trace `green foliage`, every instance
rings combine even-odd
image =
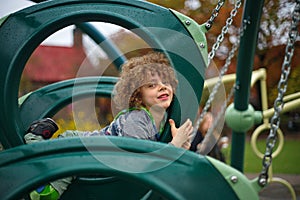
[[[67,130],[76,130],[78,129],[74,120],[64,119],[66,118],[61,118],[59,119],[55,119],[59,126],[59,130],[57,131],[53,137],[57,137],[60,134],[66,131]],[[92,131],[98,129],[99,129],[99,124],[93,123],[90,121],[85,121],[85,123],[83,123],[83,127],[81,124],[80,129],[80,130],[85,131]],[[81,117],[84,118],[84,115]]]
[[[107,98],[99,98],[93,99],[86,98],[88,99],[83,99],[73,103],[65,107],[56,114],[53,118],[59,125],[59,129],[54,137],[68,130],[72,130],[89,131],[98,130],[104,127],[110,123],[113,119],[111,108],[111,100]]]
[[[27,77],[23,75],[21,78],[20,82],[19,91],[19,96],[22,96],[34,90],[35,89],[32,82]]]

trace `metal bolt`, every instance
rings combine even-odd
[[[234,175],[233,176],[232,175],[230,179],[232,183],[237,183],[238,181],[238,177]]]
[[[185,23],[185,24],[189,26],[191,23],[191,21],[190,20],[186,20]]]
[[[243,22],[248,25],[251,24],[250,17],[247,18],[249,19],[243,19]]]
[[[264,178],[260,178],[262,179],[259,179],[259,185],[261,186],[265,186],[267,182],[268,181]]]
[[[199,44],[200,48],[205,48],[205,44],[203,43],[201,43]]]

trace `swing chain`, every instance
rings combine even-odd
[[[213,123],[209,128],[202,142],[201,148],[199,149],[197,149],[197,153],[204,155],[206,155],[210,151],[213,146],[208,144],[212,144],[212,140],[214,143],[218,139],[216,135],[214,135],[214,131],[216,128],[218,124],[221,119],[221,117],[225,111],[227,107],[228,102],[230,101],[233,96],[235,89],[235,85],[234,83],[227,97],[221,107],[218,114],[214,120],[213,119]]]
[[[274,102],[274,113],[271,119],[270,124],[271,126],[269,135],[266,142],[266,150],[265,154],[263,158],[263,168],[259,176],[258,181],[259,185],[264,186],[267,184],[268,176],[268,170],[272,162],[272,155],[273,149],[276,143],[277,138],[277,134],[276,134],[280,124],[280,112],[282,111],[284,104],[283,97],[285,93],[287,88],[288,78],[290,72],[291,66],[291,59],[293,55],[294,49],[294,45],[296,41],[298,34],[297,26],[299,22],[300,18],[300,0],[297,0],[297,2],[293,13],[292,20],[291,28],[289,32],[289,36],[287,45],[285,51],[285,55],[281,71],[282,71],[279,83],[278,84],[278,95]]]
[[[242,3],[242,1],[241,0],[237,0],[236,2],[233,10],[231,10],[230,15],[230,16],[226,21],[226,25],[222,27],[221,34],[219,34],[217,38],[217,42],[215,43],[214,44],[211,51],[208,55],[208,66],[210,63],[210,61],[214,58],[215,54],[219,47],[222,42],[223,42],[225,34],[228,32],[229,26],[231,26],[231,25],[233,21],[233,17],[235,17],[237,13],[237,12],[240,7]]]
[[[212,102],[217,91],[222,82],[222,78],[225,73],[226,73],[231,62],[231,60],[234,56],[235,52],[239,46],[240,40],[244,33],[244,31],[249,23],[250,23],[249,20],[243,20],[243,25],[239,30],[237,42],[233,45],[231,50],[226,60],[225,64],[222,68],[220,73],[218,82],[215,85],[205,105],[203,110],[198,118],[194,127],[194,136],[196,135],[196,131],[203,120],[203,118],[207,112],[210,107],[211,103]],[[233,17],[236,16],[237,12],[240,7],[243,1],[239,0],[237,0],[234,8],[230,13],[230,17],[226,20],[226,24],[222,29],[222,30],[221,34],[217,37],[217,41],[213,46],[211,51],[208,55],[208,64],[209,66],[210,62],[213,58],[214,57],[217,50],[224,39],[224,35],[228,32],[229,27],[232,23],[233,21]]]
[[[217,5],[215,9],[214,9],[212,14],[210,18],[206,23],[205,26],[208,31],[212,26],[215,19],[218,15],[221,8],[224,4],[225,0],[219,0]]]
[[[238,37],[237,41],[233,45],[229,53],[224,65],[221,70],[218,81],[214,86],[212,91],[200,115],[195,124],[194,128],[194,132],[193,134],[195,135],[198,128],[202,122],[205,115],[206,115],[211,104],[214,99],[214,97],[217,93],[218,89],[220,86],[222,82],[222,78],[228,70],[229,64],[230,66],[231,61],[235,54],[240,44],[241,37],[243,36],[248,24],[250,24],[249,20],[244,19],[243,22],[243,26],[240,27],[238,33]],[[224,113],[228,103],[232,97],[234,93],[236,87],[235,83],[234,83],[226,99],[221,108],[217,117],[212,125],[206,133],[207,137],[204,138],[203,142],[207,141],[205,139],[210,137],[215,129],[223,113]],[[202,150],[198,151],[202,154],[207,150]]]
[[[231,61],[235,54],[240,44],[240,38],[244,35],[244,31],[246,30],[248,24],[250,24],[250,21],[246,19],[244,19],[243,22],[243,26],[240,27],[238,33],[238,37],[236,43],[234,43],[229,53],[224,65],[221,70],[219,76],[218,82],[215,84],[203,109],[201,113],[196,121],[194,128],[194,134],[192,135],[195,135],[198,128],[202,122],[204,117],[208,111],[215,96],[218,91],[218,89],[220,86],[222,82],[222,78],[228,70],[229,66],[231,63]],[[235,84],[234,83],[233,88],[235,88]],[[230,90],[233,91],[235,90]]]

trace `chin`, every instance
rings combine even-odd
[[[167,109],[170,107],[170,103],[163,103],[161,106],[162,108]]]
[[[166,110],[170,105],[171,104],[162,103],[158,103],[160,104],[156,104],[150,107],[153,109],[162,109]]]

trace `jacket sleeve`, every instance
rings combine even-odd
[[[90,131],[84,131],[72,130],[68,130],[64,132],[58,136],[58,138],[71,137],[85,137],[96,136],[100,136],[104,134],[102,132],[98,130]]]

